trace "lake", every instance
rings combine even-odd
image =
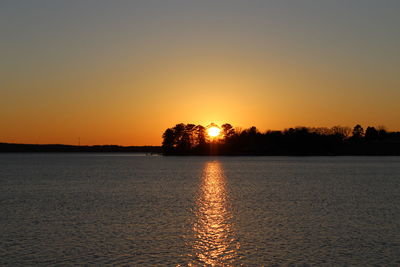
[[[16,266],[37,265],[167,265],[171,266],[224,265],[281,265],[285,266],[358,265],[400,266],[400,157],[169,157],[134,154],[0,154],[0,265]]]

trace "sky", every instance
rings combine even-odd
[[[94,144],[139,145],[160,145],[163,130],[181,122],[207,125],[213,122],[219,124],[227,122],[242,128],[255,126],[262,131],[269,129],[278,130],[294,126],[329,127],[336,125],[353,126],[358,123],[364,126],[385,126],[390,130],[400,130],[400,1],[341,0],[246,1],[222,0],[117,1],[85,0],[12,1],[2,0],[0,4],[0,142],[33,143]]]

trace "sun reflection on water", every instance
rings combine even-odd
[[[220,162],[214,161],[206,164],[202,177],[202,182],[199,195],[196,202],[195,217],[195,221],[193,224],[193,229],[195,236],[192,246],[196,260],[189,265],[205,264],[214,266],[231,265],[234,263],[238,256],[239,243],[236,238],[232,222],[232,214],[230,210],[230,205],[226,188],[226,178],[223,173]]]

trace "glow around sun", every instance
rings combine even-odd
[[[220,135],[221,131],[221,129],[215,126],[213,126],[209,128],[208,129],[207,131],[209,136],[212,137],[216,137]]]

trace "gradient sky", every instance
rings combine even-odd
[[[260,130],[285,128],[295,126],[371,125],[384,125],[390,130],[400,130],[400,1],[345,0],[341,1],[264,1],[207,1],[175,1],[83,1],[4,1],[0,5],[0,142],[77,144],[79,137],[82,144],[159,145],[163,131],[179,122],[203,124],[228,122],[239,127],[257,126]]]

